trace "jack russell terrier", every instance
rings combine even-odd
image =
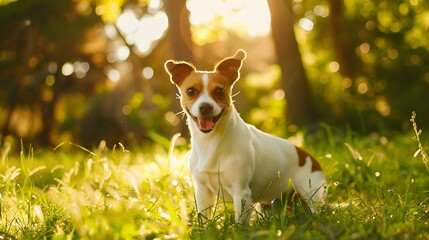
[[[171,82],[179,88],[181,105],[186,114],[191,136],[190,169],[195,181],[197,211],[210,219],[212,214],[212,208],[218,199],[233,202],[236,223],[248,224],[253,204],[257,202],[268,206],[274,199],[279,198],[288,190],[288,183],[290,178],[299,195],[308,205],[314,213],[316,203],[323,203],[327,186],[320,164],[307,152],[284,139],[267,134],[244,122],[235,108],[231,97],[232,87],[239,77],[239,71],[246,56],[245,51],[239,49],[233,57],[226,58],[216,65],[213,71],[200,71],[188,62],[169,60],[165,63],[165,68],[170,76]]]

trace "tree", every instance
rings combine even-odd
[[[82,37],[84,32],[98,20],[93,15],[83,16],[78,12],[69,10],[74,9],[75,3],[69,0],[51,1],[31,0],[27,1],[16,1],[0,7],[0,25],[5,35],[0,42],[0,47],[8,56],[0,59],[0,69],[2,73],[0,80],[1,92],[7,99],[1,99],[0,106],[4,107],[6,115],[5,121],[2,127],[2,137],[9,135],[15,135],[22,139],[29,140],[36,144],[45,145],[52,144],[51,134],[57,126],[55,118],[55,107],[63,94],[76,86],[76,81],[61,74],[61,66],[67,61],[75,61],[84,57],[78,51],[74,51],[76,44]],[[12,115],[25,111],[27,118],[19,120],[27,126],[20,129],[13,122]],[[50,63],[55,65],[55,70],[49,70]],[[51,84],[47,84],[47,79],[52,79]],[[65,49],[73,49],[73,51],[61,51]]]
[[[307,79],[298,47],[294,32],[294,27],[291,9],[281,0],[268,0],[268,3],[271,15],[272,37],[274,42],[277,59],[282,71],[283,85],[286,94],[287,106],[287,111],[288,121],[297,123],[309,121],[314,114],[314,111],[310,99]]]
[[[168,36],[171,48],[171,51],[174,59],[188,61],[193,63],[193,48],[192,37],[190,27],[189,16],[189,12],[186,7],[186,0],[168,0],[164,1],[166,13],[167,13],[169,21]],[[172,103],[172,110],[175,112],[180,112],[181,110],[180,103],[176,98],[173,92],[170,94]],[[172,131],[174,132],[187,133],[187,128],[183,120],[179,125]],[[171,88],[175,90],[174,86]]]
[[[356,54],[355,56],[352,36],[345,30],[345,26],[344,22],[345,20],[342,16],[343,12],[343,8],[342,1],[338,0],[329,0],[330,7],[331,11],[330,18],[330,32],[332,36],[333,45],[333,49],[340,66],[339,70],[342,75],[348,77],[353,77],[356,75],[357,67]]]
[[[193,46],[190,27],[189,16],[189,12],[186,6],[186,0],[180,0],[168,1],[168,0],[164,2],[166,12],[168,16],[169,21],[168,36],[170,43],[172,53],[174,58],[186,61],[192,62],[193,58]]]

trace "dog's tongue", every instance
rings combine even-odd
[[[205,131],[206,131],[210,130],[214,128],[214,125],[213,118],[198,118],[198,123],[200,130]]]

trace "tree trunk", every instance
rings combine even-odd
[[[271,15],[272,38],[274,42],[278,63],[282,69],[283,86],[286,96],[288,121],[294,123],[301,123],[309,121],[314,114],[312,105],[310,100],[308,84],[300,53],[298,47],[294,32],[293,16],[290,8],[281,0],[268,0],[268,3]]]
[[[345,31],[342,16],[342,0],[329,0],[330,8],[330,22],[331,20],[330,28],[333,44],[333,48],[335,52],[337,60],[340,66],[339,70],[342,75],[348,77],[353,77],[356,72],[356,61],[354,53],[353,42],[349,35],[347,31]]]
[[[193,58],[192,42],[191,35],[189,17],[190,13],[186,7],[186,0],[168,0],[164,1],[165,7],[166,12],[168,16],[169,25],[168,32],[168,37],[170,41],[171,48],[173,56],[176,60],[181,60],[188,61],[192,62]]]
[[[64,93],[64,88],[66,88],[64,81],[66,80],[59,69],[55,74],[56,83],[53,86],[53,95],[52,99],[48,102],[41,100],[42,110],[41,108],[42,118],[42,128],[40,132],[36,137],[36,140],[39,142],[41,146],[51,146],[59,143],[54,143],[51,138],[51,134],[55,128],[57,123],[55,116],[55,108],[61,96],[60,95]],[[65,63],[62,61],[57,63],[59,67]]]
[[[186,0],[168,0],[164,1],[165,9],[168,16],[169,25],[168,30],[168,36],[170,43],[171,48],[172,56],[175,60],[182,60],[186,61],[193,62],[193,50],[192,37],[190,27],[189,17],[190,13],[186,7]],[[172,103],[172,111],[176,113],[181,112],[180,102],[176,99],[176,95],[174,91],[170,94]],[[180,124],[173,129],[173,133],[179,132],[183,135],[189,135],[185,121],[181,121]],[[176,91],[176,87],[172,87],[173,90]]]

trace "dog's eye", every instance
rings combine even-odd
[[[215,96],[220,97],[224,96],[225,92],[226,91],[222,88],[219,87],[215,89],[214,92]]]
[[[186,91],[187,95],[193,97],[191,96],[195,96],[197,94],[197,90],[195,88],[191,87],[192,88],[188,88]]]

